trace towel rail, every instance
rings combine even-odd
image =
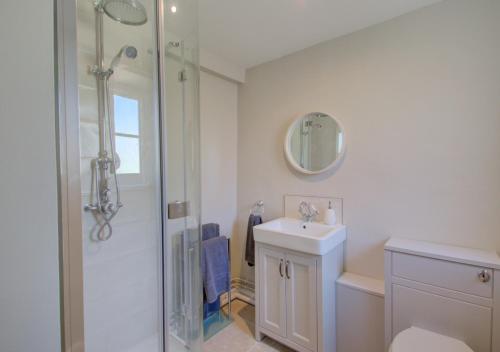
[[[228,275],[229,279],[228,292],[228,310],[229,318],[231,315],[231,300],[232,282],[231,261],[231,247],[230,245],[231,241],[229,237],[228,239]]]
[[[253,215],[258,215],[262,216],[264,212],[264,201],[262,200],[257,200],[253,205],[250,211],[250,214]]]

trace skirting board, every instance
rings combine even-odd
[[[238,299],[255,306],[255,287],[254,283],[240,278],[233,278],[231,281],[232,290],[231,288],[231,300]],[[221,305],[227,304],[228,300],[228,293],[221,295]]]

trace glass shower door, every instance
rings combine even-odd
[[[127,8],[115,6],[120,2],[110,0],[78,0],[78,51],[81,173],[82,187],[84,302],[84,322],[85,350],[89,352],[163,352],[162,251],[162,218],[160,134],[156,77],[156,58],[152,54],[156,49],[156,22],[155,1],[144,0],[136,13],[124,12]]]
[[[198,75],[197,1],[183,0],[173,12],[171,2],[160,0],[126,0],[78,0],[78,58],[83,232],[84,306],[85,352],[152,352],[201,351],[202,332],[201,327],[200,224]],[[122,12],[131,9],[140,13]],[[159,61],[157,52],[164,54]]]
[[[175,4],[169,1],[164,1],[164,40],[165,44],[164,61],[164,114],[166,141],[165,145],[167,158],[165,174],[166,178],[166,198],[168,203],[165,240],[168,253],[165,258],[166,272],[165,291],[166,305],[166,339],[169,351],[201,351],[203,333],[202,328],[202,291],[200,267],[200,245],[201,241],[200,226],[200,179],[198,91],[199,83],[197,11],[197,1],[186,0]]]

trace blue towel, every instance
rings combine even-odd
[[[215,313],[218,313],[220,309],[220,298],[213,302],[214,303],[209,303],[205,302],[203,305],[203,320],[204,320],[210,317]]]
[[[230,282],[229,273],[228,239],[224,237],[215,237],[202,242],[202,271],[203,283],[208,303],[212,303],[216,301],[220,294],[229,291]]]
[[[215,223],[208,223],[202,225],[202,241],[203,241],[216,237],[218,237],[220,233],[220,229],[219,224]]]
[[[259,215],[250,214],[247,227],[247,234],[245,254],[245,259],[250,267],[253,267],[255,264],[255,244],[253,231],[253,227],[257,225],[262,224],[262,217]]]

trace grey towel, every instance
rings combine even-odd
[[[216,301],[220,294],[229,291],[230,284],[229,267],[228,241],[226,237],[215,237],[202,242],[202,275],[204,288],[208,304]]]
[[[220,235],[220,229],[219,224],[215,223],[208,223],[202,225],[202,241],[204,241],[212,238],[217,237]]]
[[[259,215],[255,215],[251,214],[248,221],[247,232],[246,246],[245,255],[245,259],[250,267],[255,265],[255,244],[253,232],[253,227],[257,225],[262,224],[262,217]]]

